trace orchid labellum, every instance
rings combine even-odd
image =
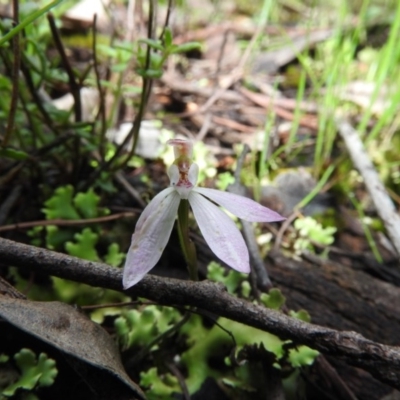
[[[218,258],[237,271],[246,273],[250,273],[249,255],[247,247],[241,234],[232,219],[219,208],[215,203],[221,206],[239,218],[252,222],[269,222],[285,220],[282,216],[250,199],[230,193],[208,188],[196,187],[199,170],[197,164],[192,163],[192,143],[186,140],[178,139],[173,139],[166,142],[174,147],[175,160],[168,171],[170,186],[155,196],[142,213],[136,225],[131,244],[127,256],[123,276],[123,285],[126,289],[136,284],[153,268],[160,258],[170,236],[177,214],[179,205],[182,199],[188,201],[201,232],[211,249]]]

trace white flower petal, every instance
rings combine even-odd
[[[137,232],[141,229],[148,217],[154,214],[158,208],[160,203],[171,193],[175,191],[173,187],[168,187],[156,195],[151,201],[145,208],[141,214],[136,224],[135,228],[135,232]]]
[[[188,174],[188,179],[190,183],[194,186],[197,184],[199,172],[199,168],[197,164],[196,163],[192,163],[189,169]]]
[[[170,181],[170,185],[173,187],[175,187],[179,181],[180,177],[179,169],[177,165],[176,164],[172,164],[168,169],[168,174]]]
[[[188,199],[198,225],[206,241],[213,252],[224,262],[232,268],[240,272],[250,273],[249,256],[248,249],[240,232],[237,228],[232,220],[222,211],[215,205],[198,193],[192,190]]]
[[[138,221],[126,259],[123,275],[123,286],[126,289],[134,285],[138,282],[153,268],[160,258],[170,236],[174,223],[180,201],[180,197],[176,191],[172,188],[168,188],[163,191],[153,199],[143,212]]]
[[[207,197],[216,203],[225,208],[230,212],[240,218],[252,222],[271,222],[284,220],[286,219],[276,212],[267,208],[248,198],[230,193],[208,188],[195,187],[193,190]]]

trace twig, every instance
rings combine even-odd
[[[278,252],[283,239],[283,236],[286,231],[294,220],[300,215],[300,211],[296,210],[283,222],[276,236],[275,241],[273,248],[273,252]]]
[[[177,80],[176,77],[169,75],[165,75],[161,78],[161,82],[170,88],[171,90],[180,92],[185,93],[197,95],[203,97],[210,98],[213,96],[214,90],[213,88],[199,87],[189,81]],[[252,104],[251,102],[245,99],[245,97],[236,91],[228,89],[222,92],[220,98],[221,100],[233,102],[242,104],[247,102],[247,104]],[[200,108],[192,112],[187,112],[178,114],[178,116],[188,116],[196,114],[204,111]]]
[[[128,156],[126,160],[125,165],[127,164],[129,159],[134,155],[139,138],[141,124],[143,120],[152,88],[153,80],[147,77],[143,77],[143,84],[138,112],[131,129],[121,146],[125,147],[126,144],[133,137],[133,142]],[[153,0],[149,0],[149,13],[148,20],[147,39],[154,39],[155,35],[156,22],[157,18],[157,2]],[[147,45],[146,55],[145,70],[150,69],[151,57],[151,46]],[[129,138],[127,142],[124,142]],[[119,167],[123,169],[123,166]]]
[[[134,154],[138,142],[141,124],[144,117],[151,91],[152,87],[152,79],[144,76],[142,79],[142,88],[139,106],[139,108],[135,116],[132,127],[127,135],[122,142],[116,149],[114,155],[107,161],[103,161],[99,166],[89,177],[83,184],[79,184],[78,189],[83,190],[91,186],[101,174],[104,171],[111,171],[115,163],[119,158],[123,150],[133,138],[132,146],[126,159],[122,165],[118,165],[118,169],[120,170],[124,168]],[[157,4],[154,0],[150,0],[149,3],[148,39],[154,39],[154,34],[156,17],[155,13]],[[147,71],[150,67],[151,55],[151,49],[149,45],[147,45],[145,68]]]
[[[400,390],[400,349],[368,340],[358,333],[350,331],[340,331],[304,322],[287,316],[281,313],[230,295],[218,284],[207,281],[194,282],[162,278],[149,275],[127,292],[129,295],[144,297],[165,305],[193,306],[276,335],[282,339],[309,346],[323,353],[338,357],[353,365],[370,372],[374,377]],[[104,264],[92,262],[62,254],[0,238],[0,258],[3,263],[99,287],[122,291],[122,271]]]
[[[203,141],[209,130],[211,124],[211,120],[212,116],[211,113],[206,113],[200,130],[199,131],[196,137],[196,141]]]
[[[122,212],[124,213],[114,214],[102,217],[88,219],[74,220],[66,220],[60,219],[44,220],[32,221],[1,226],[0,227],[0,232],[5,231],[15,230],[22,229],[27,229],[38,226],[47,226],[51,225],[60,226],[76,226],[90,224],[106,222],[112,221],[117,219],[129,217],[132,217],[136,214],[132,212]]]
[[[166,364],[167,367],[170,371],[177,379],[182,391],[182,395],[184,400],[189,400],[191,399],[190,394],[185,381],[184,377],[177,367],[173,362],[167,361]]]
[[[273,98],[269,98],[261,94],[252,92],[244,87],[240,87],[239,91],[243,96],[250,100],[254,103],[266,109],[274,108],[273,109],[276,115],[286,120],[290,121],[294,121],[296,118],[295,114],[275,104],[276,102]],[[300,116],[298,123],[302,126],[307,127],[313,130],[318,130],[318,118],[314,115],[306,115],[301,117]]]
[[[75,122],[79,122],[82,121],[82,109],[81,98],[80,83],[77,82],[75,75],[67,56],[58,30],[52,13],[49,13],[47,16],[55,45],[60,55],[62,62],[68,77],[71,94],[74,100],[74,112]],[[81,139],[79,135],[76,135],[74,141],[74,150],[75,159],[73,165],[73,175],[76,181],[79,181],[79,171],[82,163],[81,152]]]
[[[114,176],[114,178],[125,190],[133,199],[137,201],[137,202],[141,207],[145,208],[147,204],[144,202],[139,193],[128,181],[123,175],[121,171],[117,171]]]
[[[399,258],[400,256],[400,217],[381,180],[365,149],[357,131],[347,121],[338,119],[336,122],[339,132],[342,137],[354,164],[362,176],[369,193],[375,206],[377,212],[383,222]]]
[[[20,41],[20,36],[18,32],[12,39],[13,49],[12,81],[12,87],[10,104],[10,108],[7,120],[7,128],[2,142],[2,146],[6,147],[11,137],[14,128],[15,116],[17,108],[18,101],[19,83],[19,73],[21,60]],[[17,26],[19,21],[19,4],[18,0],[13,0],[13,12],[14,26]]]
[[[259,254],[259,250],[253,228],[251,223],[245,220],[241,220],[243,235],[248,248],[251,262],[251,266],[257,278],[257,286],[262,290],[266,292],[273,287],[267,271],[263,261]],[[245,196],[245,189],[240,182],[240,175],[246,155],[250,151],[249,147],[245,145],[241,154],[237,161],[237,165],[234,176],[235,178],[235,183],[229,186],[229,191],[238,195]]]
[[[150,351],[155,345],[161,342],[175,333],[189,320],[191,314],[188,312],[186,312],[180,321],[179,321],[165,331],[161,333],[138,351],[133,358],[130,359],[126,364],[126,369],[130,369],[137,365],[140,365],[144,358]]]
[[[49,23],[51,32],[53,37],[54,43],[61,58],[63,66],[67,74],[72,95],[74,99],[74,110],[75,122],[80,122],[82,119],[82,112],[80,92],[80,85],[76,81],[74,72],[70,64],[67,56],[65,52],[63,44],[60,36],[52,13],[49,13],[47,16]]]
[[[3,295],[12,298],[27,299],[25,295],[20,292],[16,289],[8,282],[0,276],[0,295]]]
[[[23,188],[21,184],[14,186],[2,204],[0,204],[0,228],[1,230],[1,225],[5,222],[11,210],[15,203],[18,199],[21,193]]]
[[[98,304],[94,305],[80,306],[80,309],[87,311],[100,309],[107,308],[113,308],[117,307],[119,308],[123,307],[136,306],[141,306],[146,305],[144,306],[153,305],[158,305],[158,303],[146,301],[138,300],[136,301],[124,302],[114,303]]]
[[[230,130],[234,130],[239,131],[245,133],[254,133],[255,129],[255,128],[238,122],[233,120],[217,116],[212,116],[212,121],[218,124],[226,127],[230,129]]]
[[[35,87],[30,68],[28,59],[26,55],[23,55],[21,62],[21,71],[24,76],[26,84],[28,89],[31,94],[33,101],[37,107],[45,123],[56,136],[60,135],[60,134],[48,112],[44,106],[44,102],[40,97]]]
[[[97,89],[99,93],[99,107],[97,117],[100,116],[100,120],[101,124],[100,132],[99,151],[102,160],[104,160],[105,154],[105,148],[106,138],[105,138],[107,127],[106,115],[105,98],[105,94],[101,84],[101,80],[99,68],[99,64],[97,54],[97,14],[95,14],[93,20],[92,36],[93,38],[92,48],[93,56],[93,66],[95,74],[96,79],[96,83]],[[92,133],[94,136],[96,124],[93,124],[93,128]]]
[[[162,28],[162,30],[159,36],[159,40],[161,40],[165,37],[164,36],[166,29],[169,25],[170,19],[172,12],[173,0],[168,0],[167,10],[164,24]]]

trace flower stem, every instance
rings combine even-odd
[[[189,274],[191,280],[198,281],[197,260],[195,247],[193,243],[189,237],[189,205],[188,200],[182,199],[179,206],[178,211],[178,230],[179,238],[183,253],[185,259],[187,263]]]

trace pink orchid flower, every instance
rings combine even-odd
[[[252,222],[269,222],[285,220],[282,216],[250,199],[230,193],[208,188],[196,187],[199,169],[196,163],[192,163],[192,142],[181,139],[173,139],[166,142],[174,147],[175,160],[168,171],[170,186],[155,196],[142,213],[137,223],[125,264],[123,276],[123,285],[126,289],[136,284],[154,267],[160,258],[170,236],[181,199],[187,199],[190,205],[200,230],[211,249],[218,258],[237,271],[246,273],[250,273],[249,254],[244,239],[232,219],[213,203],[218,204],[239,218]]]

